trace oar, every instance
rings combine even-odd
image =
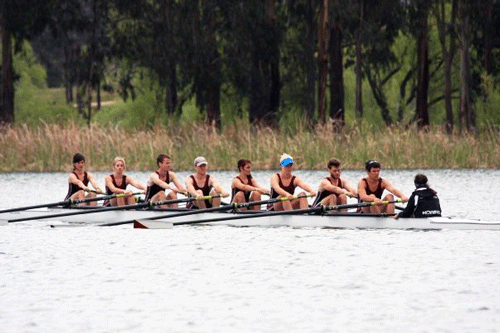
[[[310,195],[308,194],[304,196],[294,196],[290,199],[286,197],[259,201],[246,203],[235,203],[224,206],[202,209],[190,210],[190,211],[172,214],[148,217],[141,220],[151,220],[171,218],[191,215],[203,213],[214,212],[227,211],[233,209],[243,208],[247,208],[251,206],[290,200],[297,199],[303,197],[310,197]],[[114,222],[102,224],[98,226],[114,226],[133,223],[138,219],[134,219],[132,220]],[[254,216],[259,214],[249,214],[250,216]]]
[[[140,204],[122,206],[110,207],[99,208],[88,210],[83,210],[45,215],[28,217],[13,219],[6,221],[9,223],[33,220],[48,219],[60,217],[78,215],[95,213],[111,211],[118,210],[133,210],[133,209],[149,207],[150,208],[160,205],[164,205],[182,202],[197,200],[196,197],[191,197],[189,198],[177,199],[155,202],[148,202]],[[200,200],[208,200],[213,198],[220,197],[220,194],[215,196],[206,196],[201,198]]]
[[[401,202],[401,200],[396,200],[394,201],[383,201],[379,203],[371,202],[366,202],[354,204],[350,204],[330,206],[324,206],[314,207],[306,209],[293,210],[285,211],[274,211],[262,213],[243,215],[245,216],[232,216],[213,219],[208,219],[192,221],[174,222],[173,225],[197,224],[200,223],[213,222],[233,220],[249,218],[254,218],[270,216],[283,215],[293,215],[297,214],[314,213],[320,213],[325,212],[331,210],[336,210],[362,207],[380,205],[384,205],[393,203],[397,202]]]
[[[119,193],[121,194],[116,194],[99,197],[83,199],[70,199],[63,201],[55,203],[43,204],[22,207],[0,210],[0,213],[8,213],[13,212],[33,209],[40,208],[47,208],[61,206],[65,207],[78,204],[111,199],[125,197],[125,194]],[[144,191],[140,191],[142,192],[132,193],[133,196],[137,195],[144,194]]]
[[[331,206],[324,206],[324,211],[335,210],[366,207],[382,205],[386,205],[394,203],[400,203],[402,202],[401,198],[396,200],[390,201],[381,201],[380,203],[372,202],[364,202],[352,204],[337,205]]]

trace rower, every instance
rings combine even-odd
[[[145,198],[146,201],[156,202],[177,199],[177,193],[186,193],[186,189],[182,186],[175,173],[171,171],[171,158],[167,155],[161,154],[157,157],[156,161],[158,168],[156,171],[151,174],[147,182],[147,186]],[[174,204],[160,206],[160,208],[170,207],[171,208],[178,208],[178,203],[172,203]],[[164,191],[171,190],[168,194]],[[172,182],[175,186],[171,185]]]
[[[362,179],[358,184],[359,202],[372,202],[379,203],[382,201],[394,201],[394,195],[400,198],[403,202],[407,202],[408,198],[403,193],[397,189],[388,181],[380,177],[381,166],[379,162],[374,160],[370,160],[366,162],[365,167],[367,173],[367,177]],[[362,211],[366,213],[394,213],[395,208],[394,204],[389,204],[387,205],[376,205],[368,207],[363,207]],[[382,198],[383,192],[386,190],[391,193]]]
[[[294,199],[293,198],[296,187],[299,187],[309,193],[313,198],[316,194],[309,184],[308,184],[299,177],[292,174],[294,163],[293,157],[287,154],[283,154],[280,158],[280,172],[275,174],[271,178],[271,190],[270,198],[287,198],[290,200],[273,203],[268,205],[268,210],[272,210],[276,211],[298,209],[304,209],[308,208],[308,201],[305,192],[300,192],[298,196],[303,196],[302,198]]]
[[[133,192],[126,189],[127,185],[131,185],[136,188],[142,190],[146,190],[145,186],[140,183],[133,178],[124,174],[125,166],[125,162],[124,158],[120,157],[116,157],[113,162],[114,173],[109,175],[105,177],[106,189],[106,195],[121,194],[125,194],[125,197],[115,198],[109,199],[102,205],[107,206],[117,206],[130,205],[135,204],[135,198],[132,196]]]
[[[313,207],[324,206],[344,205],[347,204],[347,197],[357,197],[357,192],[348,182],[348,181],[340,177],[341,173],[341,164],[339,160],[335,159],[330,159],[326,166],[329,173],[329,176],[323,178],[320,183],[318,190],[318,194],[313,204]],[[339,212],[346,212],[348,209],[343,209]]]
[[[418,173],[414,179],[414,184],[416,189],[411,195],[407,205],[404,210],[394,217],[398,220],[398,217],[405,218],[416,217],[414,218],[441,217],[441,209],[439,199],[436,191],[431,188],[428,184],[428,178],[423,174]]]
[[[232,189],[232,196],[231,203],[245,203],[259,201],[261,200],[261,194],[265,194],[269,195],[269,191],[261,187],[255,178],[253,178],[251,174],[252,164],[250,160],[246,159],[242,159],[238,161],[237,166],[240,173],[234,178],[233,178],[231,187]],[[260,205],[253,205],[250,209],[256,210],[260,210]],[[246,208],[242,208],[241,210],[246,210]]]
[[[85,170],[85,158],[81,153],[76,153],[73,157],[73,170],[70,174],[68,180],[69,187],[68,192],[65,198],[66,201],[70,199],[74,200],[96,198],[96,192],[104,194],[103,192],[97,184],[92,174]],[[96,200],[91,202],[83,203],[78,204],[85,206],[97,206]],[[93,186],[94,190],[88,187],[89,182]]]
[[[220,195],[224,197],[230,196],[221,186],[215,177],[207,174],[207,165],[208,163],[205,157],[199,156],[194,161],[194,165],[195,173],[187,177],[185,182],[188,193],[191,197],[198,199],[190,202],[185,206],[188,208],[195,209],[197,208],[202,209],[215,207],[219,207],[222,199],[219,197],[206,200],[201,199],[204,196],[211,196]]]

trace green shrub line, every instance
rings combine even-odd
[[[204,155],[209,161],[211,170],[234,170],[239,159],[244,158],[252,160],[255,170],[278,169],[280,155],[286,152],[294,157],[297,169],[323,169],[330,158],[341,159],[344,169],[363,169],[366,159],[377,159],[388,169],[500,168],[500,131],[493,125],[476,134],[459,134],[447,135],[441,127],[432,127],[427,131],[419,131],[415,128],[381,128],[363,124],[344,127],[340,133],[336,133],[330,124],[308,130],[301,126],[295,126],[293,130],[282,129],[278,131],[260,127],[236,125],[226,126],[219,133],[214,127],[199,123],[183,125],[158,126],[148,130],[133,130],[93,124],[90,128],[73,123],[62,124],[43,124],[38,126],[18,125],[0,128],[0,172],[44,172],[67,171],[71,169],[71,158],[77,151],[85,155],[90,170],[103,171],[112,169],[112,160],[117,156],[125,157],[127,169],[141,171],[154,169],[156,156],[161,152],[172,156],[174,170],[191,170],[195,156]]]

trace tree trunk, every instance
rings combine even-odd
[[[277,31],[276,25],[275,4],[275,0],[268,0],[267,5],[267,13],[268,23],[272,30],[274,34],[273,44],[271,48],[272,52],[270,63],[270,73],[271,77],[270,79],[271,83],[269,95],[269,111],[272,116],[270,120],[272,127],[276,127],[275,121],[277,113],[279,109],[280,99],[280,93],[281,85],[280,81],[279,62],[279,49]]]
[[[488,0],[486,5],[485,12],[485,20],[484,45],[484,64],[487,74],[492,74],[493,69],[492,58],[492,47],[493,43],[492,41],[494,33],[492,30],[493,23],[492,21],[494,5],[494,0]]]
[[[331,100],[330,107],[330,117],[334,121],[336,129],[339,129],[344,126],[345,122],[344,103],[344,99],[343,66],[342,41],[342,32],[336,19],[332,19],[329,48],[330,54],[330,96]]]
[[[209,49],[210,49],[207,72],[207,77],[210,78],[209,83],[204,85],[207,90],[208,103],[207,108],[207,121],[210,125],[214,125],[219,131],[221,128],[220,105],[220,85],[221,80],[220,55],[217,48],[216,29],[216,4],[208,0],[205,8],[207,15],[207,40]]]
[[[305,93],[305,109],[306,113],[305,122],[306,125],[309,129],[313,124],[314,120],[315,104],[314,100],[315,92],[315,71],[314,54],[315,50],[314,35],[314,18],[315,0],[309,0],[306,15],[307,19],[306,26],[307,31],[306,34],[305,46],[306,50],[305,49],[307,60],[306,66],[307,78],[307,90]]]
[[[438,4],[436,14],[438,30],[438,34],[441,46],[444,62],[444,98],[446,115],[445,124],[445,129],[448,134],[452,134],[454,125],[454,120],[452,100],[452,68],[455,52],[456,40],[454,27],[456,22],[457,0],[452,0],[451,9],[451,16],[449,24],[446,21],[446,14],[447,12],[445,4],[446,0],[440,0],[440,3]],[[449,42],[449,47],[447,44],[447,39]]]
[[[0,124],[8,124],[14,122],[14,97],[13,74],[12,43],[11,45],[11,34],[6,25],[6,19],[4,16],[7,11],[5,1],[3,7],[0,12],[0,32],[2,40],[2,65],[1,69],[2,81],[2,93],[0,103]]]
[[[355,109],[357,119],[362,119],[364,111],[363,112],[362,89],[362,50],[361,37],[363,26],[364,9],[364,5],[362,0],[358,0],[359,8],[359,23],[357,35],[356,39],[355,54],[356,59],[355,70],[356,81],[355,94]]]
[[[328,28],[329,6],[329,0],[323,0],[320,8],[318,34],[318,62],[319,66],[318,85],[318,121],[321,123],[325,123],[326,119],[326,84],[328,72],[328,57],[327,53],[328,37]]]
[[[176,114],[176,110],[181,111],[177,107],[178,102],[177,93],[177,77],[176,72],[175,65],[171,59],[170,60],[168,66],[168,77],[167,81],[165,105],[167,114],[169,116]]]
[[[428,103],[429,68],[428,59],[428,15],[430,0],[424,0],[419,7],[419,29],[417,49],[417,64],[418,68],[417,75],[417,91],[416,120],[418,128],[426,128],[429,126]]]
[[[460,68],[461,103],[460,104],[460,123],[461,133],[464,128],[467,132],[471,132],[475,131],[475,115],[472,108],[471,91],[470,85],[471,79],[470,40],[470,25],[469,6],[466,4],[467,0],[461,0],[461,19],[462,23],[461,30]]]

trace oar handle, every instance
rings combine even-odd
[[[94,198],[78,199],[69,199],[67,204],[70,205],[75,205],[77,204],[91,202],[105,200],[116,198],[126,197],[127,195],[123,193],[118,193],[120,194],[116,194],[99,197]],[[141,192],[137,192],[130,194],[133,196],[140,195],[146,193],[143,191],[139,191]]]
[[[396,200],[390,201],[372,202],[365,202],[353,204],[338,205],[330,206],[323,206],[323,211],[334,210],[346,209],[353,208],[367,207],[371,206],[384,205],[395,203],[400,203],[402,202],[401,198]]]
[[[192,197],[162,201],[159,201],[155,202],[149,201],[148,205],[149,205],[150,210],[156,206],[172,204],[184,202],[187,202],[199,200],[209,200],[214,198],[225,197],[219,194],[218,195],[208,196],[204,196],[200,198]]]

